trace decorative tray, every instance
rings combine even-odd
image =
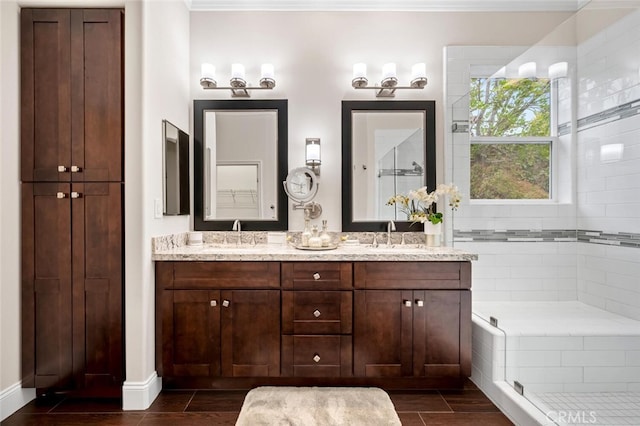
[[[338,246],[336,244],[332,244],[328,246],[320,247],[316,247],[302,246],[294,244],[293,243],[293,247],[300,250],[318,251],[322,251],[331,250],[337,249]]]

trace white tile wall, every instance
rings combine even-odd
[[[577,276],[576,242],[456,242],[455,247],[479,254],[479,259],[472,264],[472,295],[474,301],[484,301],[499,300],[508,301],[537,300],[556,301],[577,300],[576,280]]]
[[[638,71],[640,67],[638,59],[640,52],[640,11],[631,13],[587,41],[578,45],[577,51],[578,81],[578,118],[582,118],[612,107],[640,98],[640,75]]]

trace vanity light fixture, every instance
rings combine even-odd
[[[365,63],[356,63],[353,67],[352,87],[355,89],[372,89],[377,90],[376,97],[395,97],[395,90],[406,89],[422,89],[427,85],[426,66],[424,63],[413,64],[411,71],[411,81],[409,86],[398,86],[396,67],[395,63],[385,63],[382,70],[382,79],[380,85],[368,87],[368,80],[366,76],[367,71],[367,67]]]
[[[306,166],[309,167],[318,177],[320,174],[321,157],[320,154],[320,138],[306,138],[305,155],[306,162]]]
[[[262,64],[261,69],[261,78],[258,87],[248,86],[245,77],[245,69],[243,64],[236,63],[232,64],[231,77],[229,86],[219,87],[215,78],[215,67],[211,64],[205,63],[201,65],[201,73],[200,84],[203,89],[226,90],[231,90],[233,97],[250,97],[249,90],[269,90],[275,87],[274,67],[273,64]]]
[[[559,62],[550,65],[548,69],[548,73],[549,79],[554,80],[561,78],[567,77],[568,73],[568,62]]]
[[[537,72],[537,66],[536,62],[528,62],[519,66],[518,71],[518,77],[522,79],[530,79],[534,80],[538,77],[536,76]]]

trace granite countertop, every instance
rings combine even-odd
[[[243,244],[239,246],[235,244],[206,244],[199,245],[184,245],[155,249],[152,255],[152,260],[157,261],[466,261],[477,260],[478,255],[449,247],[428,247],[418,244],[394,245],[390,247],[379,245],[375,247],[368,244],[361,244],[357,246],[341,246],[332,250],[300,250],[289,244]]]

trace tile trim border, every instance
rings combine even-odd
[[[612,107],[597,113],[581,118],[577,120],[577,128],[578,132],[592,128],[601,125],[613,122],[640,114],[640,98],[632,101]]]
[[[535,230],[518,229],[502,230],[485,229],[479,230],[464,230],[454,229],[453,238],[455,242],[578,242],[609,245],[634,248],[640,248],[640,233],[620,232],[607,232],[596,230],[567,230],[557,229]]]

